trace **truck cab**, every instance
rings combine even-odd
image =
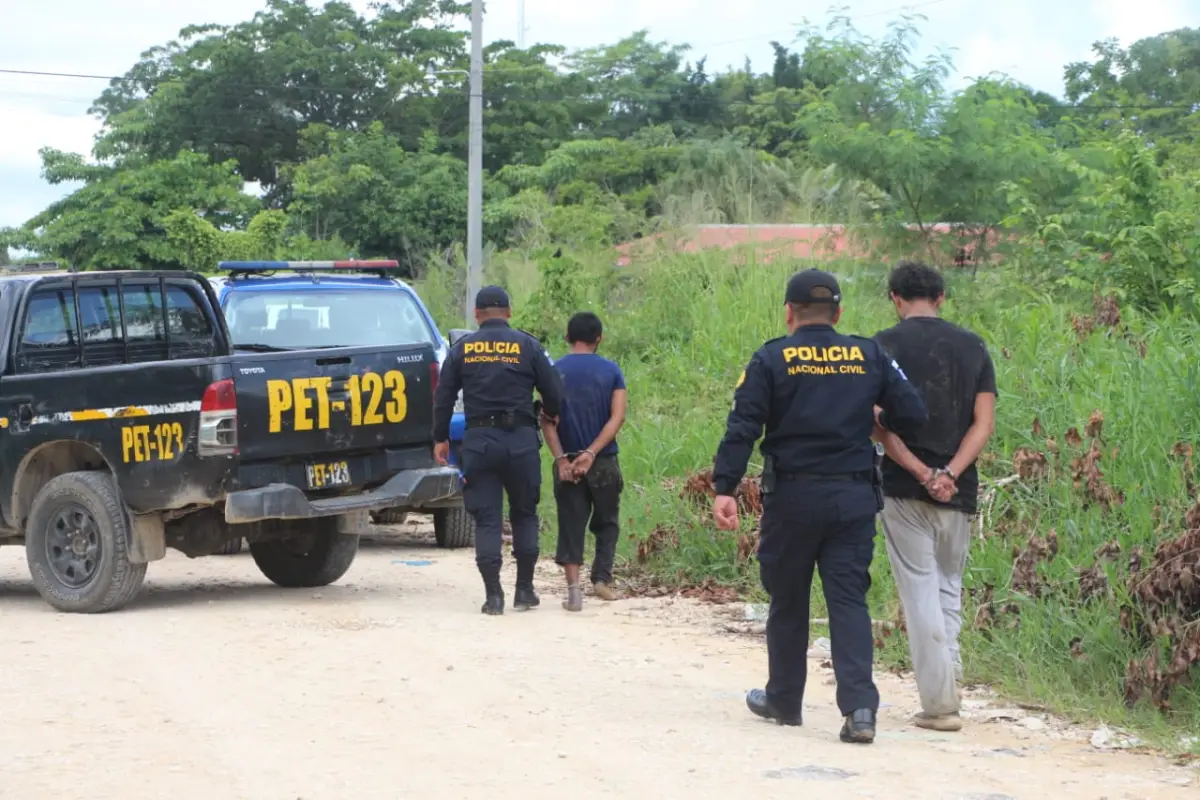
[[[220,262],[219,267],[225,275],[209,279],[229,329],[236,359],[256,359],[252,354],[315,352],[321,356],[311,365],[335,384],[365,389],[370,371],[386,375],[388,364],[410,357],[413,346],[430,346],[436,360],[435,374],[449,353],[449,344],[412,286],[387,274],[399,262],[381,261],[254,261]],[[412,511],[432,514],[437,544],[443,547],[468,547],[474,543],[474,525],[458,494],[428,507],[409,505],[372,511],[374,522],[398,524]],[[263,387],[270,427],[287,425],[284,417],[294,409],[296,398],[282,396],[283,389]],[[460,395],[451,423],[451,465],[457,465],[465,423]],[[390,428],[353,428],[359,438],[369,429],[380,449],[386,451]],[[370,406],[370,399],[362,399],[362,408],[351,407],[351,415],[378,414],[386,408]],[[358,450],[370,442],[362,440],[347,446]],[[321,413],[324,400],[317,396],[315,413]],[[297,375],[302,381],[322,377],[315,375]],[[239,380],[254,381],[249,374]]]

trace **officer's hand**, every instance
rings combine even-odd
[[[445,442],[439,442],[435,443],[433,452],[436,462],[442,465],[447,465],[449,457],[449,441]]]
[[[724,530],[736,530],[739,525],[737,501],[733,496],[718,495],[713,502],[713,516],[718,528]]]

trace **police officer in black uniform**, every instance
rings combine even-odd
[[[738,527],[738,506],[734,496],[763,427],[763,508],[758,555],[762,583],[771,599],[766,629],[770,676],[765,690],[751,690],[746,705],[756,715],[788,725],[799,725],[806,678],[811,584],[815,566],[819,568],[828,609],[838,705],[845,721],[839,738],[848,743],[873,742],[879,695],[872,678],[873,636],[866,600],[875,537],[874,517],[883,504],[872,438],[876,425],[904,436],[925,422],[929,414],[921,397],[887,353],[871,339],[839,334],[834,327],[841,315],[841,293],[836,279],[825,271],[809,270],[793,275],[786,288],[786,324],[790,335],[766,342],[751,359],[739,381],[723,439],[716,454],[714,516],[718,526],[729,531]]]
[[[475,301],[478,329],[457,342],[442,366],[434,407],[435,458],[444,465],[448,461],[450,420],[458,391],[462,390],[467,423],[460,458],[464,480],[464,505],[476,523],[476,560],[487,595],[481,611],[494,616],[504,612],[505,597],[501,586],[503,493],[507,492],[517,573],[513,607],[525,611],[541,604],[533,588],[534,568],[539,555],[538,507],[542,475],[540,460],[539,416],[531,397],[535,387],[540,395],[543,415],[556,421],[561,409],[562,382],[542,344],[532,335],[510,327],[511,308],[507,293],[496,285],[480,289]]]

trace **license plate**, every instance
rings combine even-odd
[[[311,489],[322,489],[348,485],[352,482],[347,461],[338,461],[321,464],[314,464],[306,466],[308,486]]]

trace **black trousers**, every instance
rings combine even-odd
[[[596,539],[595,556],[592,563],[590,579],[592,583],[611,583],[616,548],[619,536],[619,501],[624,485],[617,454],[597,457],[586,475],[576,483],[560,481],[555,473],[554,492],[558,513],[558,533],[556,561],[559,565],[579,565],[583,564],[586,532],[590,528]]]
[[[536,562],[539,554],[537,507],[539,503],[542,477],[537,434],[533,427],[525,427],[509,431],[493,428],[473,428],[465,433],[461,451],[461,463],[464,480],[464,506],[474,519],[476,527],[476,562],[482,572],[498,571],[502,563],[502,519],[504,493],[508,496],[510,521],[513,533],[513,552],[519,564]]]
[[[780,480],[775,491],[765,496],[758,557],[762,582],[771,599],[766,631],[769,662],[768,698],[783,714],[799,713],[806,683],[811,587],[814,569],[819,569],[828,611],[838,708],[844,716],[862,708],[878,711],[879,695],[872,676],[874,641],[866,595],[871,584],[869,569],[874,553],[876,503],[871,483],[811,479]]]

